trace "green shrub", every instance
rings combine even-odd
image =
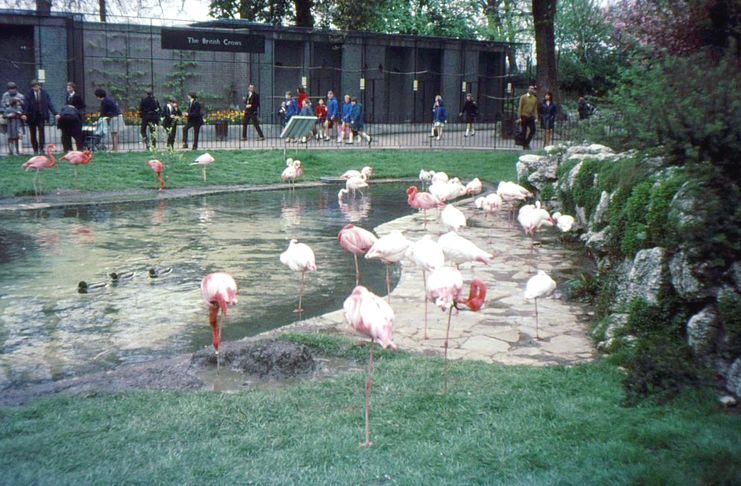
[[[737,354],[741,349],[741,295],[732,291],[725,291],[720,293],[718,300],[718,306],[719,312],[727,338],[727,348]]]
[[[591,216],[599,202],[601,191],[599,188],[599,181],[595,185],[595,177],[599,172],[601,167],[604,163],[596,160],[586,159],[583,163],[575,180],[575,184],[573,192],[575,204],[584,208],[587,217]]]

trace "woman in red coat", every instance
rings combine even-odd
[[[299,109],[303,108],[304,104],[303,105],[304,100],[308,98],[308,96],[302,86],[297,87],[298,94],[299,92],[298,99],[298,105]]]

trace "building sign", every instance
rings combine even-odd
[[[181,29],[161,28],[161,49],[188,50],[197,50],[227,52],[242,52],[265,53],[265,37],[260,35],[253,35],[207,30]]]

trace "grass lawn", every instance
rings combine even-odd
[[[687,392],[669,405],[646,404],[632,408],[622,408],[621,372],[607,363],[537,368],[498,366],[475,362],[457,362],[452,365],[450,394],[446,398],[435,393],[441,388],[442,360],[405,353],[378,352],[374,377],[371,416],[373,448],[358,448],[363,436],[364,372],[355,372],[320,382],[308,382],[283,389],[256,388],[239,394],[144,392],[82,398],[53,398],[36,400],[21,408],[0,409],[0,483],[7,485],[292,485],[539,485],[741,485],[741,416],[722,412],[711,392]],[[294,334],[289,337],[321,349],[325,354],[365,359],[368,347],[355,345],[348,339],[316,334]]]
[[[478,177],[491,182],[516,178],[515,164],[520,154],[516,152],[431,150],[404,151],[400,150],[311,150],[298,152],[306,173],[300,180],[307,181],[317,180],[322,176],[337,176],[350,169],[360,169],[367,164],[375,169],[375,177],[417,177],[421,168],[443,171],[464,178]],[[168,188],[230,184],[260,184],[281,182],[280,176],[285,166],[281,150],[266,151],[213,151],[216,162],[207,169],[208,182],[204,185],[201,167],[188,165],[203,151],[183,151],[168,155],[161,153],[165,167],[163,174]],[[80,168],[78,184],[81,192],[121,190],[132,188],[154,188],[153,172],[144,162],[158,156],[146,153],[95,153],[91,164]],[[36,171],[23,171],[20,167],[30,156],[0,157],[0,196],[33,195],[32,179]],[[43,171],[43,191],[47,193],[75,189],[74,168],[64,161],[59,161],[56,167]]]

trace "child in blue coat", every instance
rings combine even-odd
[[[350,131],[350,116],[352,108],[351,99],[350,95],[345,95],[344,99],[345,101],[342,107],[342,114],[341,118],[342,124],[337,142],[341,143],[345,135],[347,133],[349,138]]]
[[[447,123],[447,112],[445,108],[444,103],[441,96],[437,95],[434,102],[432,112],[433,110],[433,126],[431,132],[430,137],[436,137],[437,140],[440,140],[442,136],[443,124]]]
[[[349,138],[348,144],[353,144],[353,138],[359,135],[365,137],[370,147],[371,137],[364,132],[364,117],[362,104],[358,103],[357,98],[351,98],[350,126],[351,132]]]

